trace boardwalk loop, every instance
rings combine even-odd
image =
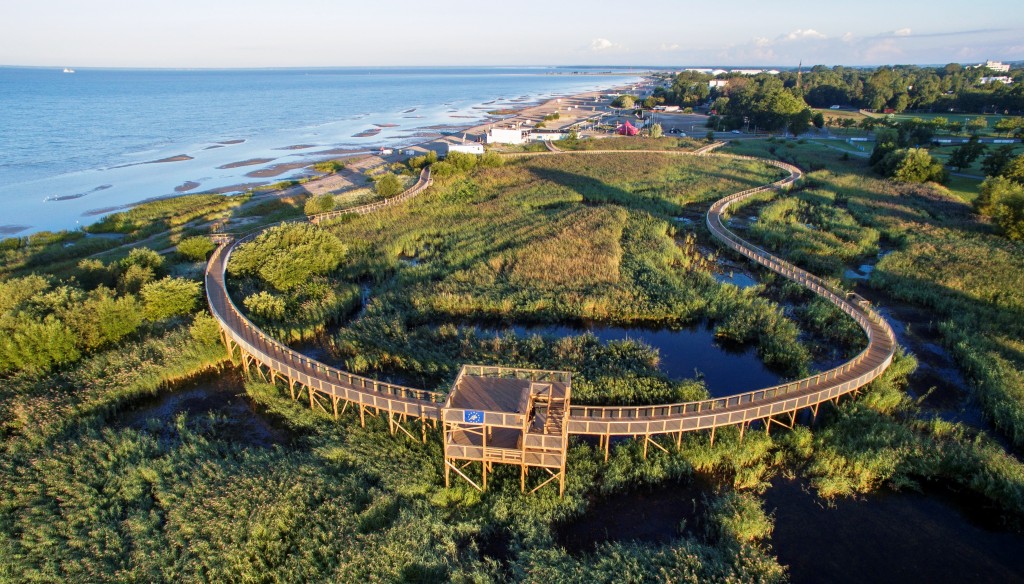
[[[710,429],[712,441],[716,427],[738,426],[742,435],[753,422],[761,421],[767,431],[773,422],[791,428],[797,412],[807,408],[816,415],[820,404],[856,391],[878,377],[891,364],[897,343],[890,325],[861,298],[837,289],[824,280],[774,256],[737,236],[722,221],[730,206],[761,193],[789,188],[803,175],[797,167],[782,162],[750,157],[728,156],[733,159],[762,161],[786,172],[787,177],[767,185],[740,191],[716,201],[707,212],[706,223],[712,235],[727,248],[805,287],[832,303],[856,321],[868,338],[868,346],[851,360],[824,373],[770,387],[724,397],[697,401],[644,406],[601,407],[573,405],[564,400],[568,413],[549,423],[549,431],[559,434],[598,436],[607,460],[612,437],[643,437],[645,455],[649,444],[664,450],[664,446],[652,440],[658,435],[672,435],[678,445],[683,432]],[[336,417],[352,406],[364,425],[366,415],[387,416],[392,435],[400,431],[414,437],[402,424],[414,419],[420,421],[420,438],[425,442],[427,424],[437,428],[448,395],[384,382],[330,367],[292,350],[263,332],[240,312],[226,290],[225,272],[233,249],[259,234],[254,233],[240,239],[224,238],[206,266],[206,292],[210,309],[220,326],[224,340],[231,353],[237,347],[247,368],[254,366],[269,381],[285,380],[294,400],[307,393],[311,408],[320,408]],[[416,184],[396,197],[360,207],[312,216],[309,221],[316,223],[347,214],[366,214],[410,200],[431,185],[430,169],[425,168]],[[550,151],[515,154],[511,157],[592,154],[613,154],[622,151]],[[716,142],[693,152],[629,151],[704,156],[710,153],[724,143]],[[447,466],[466,478],[461,467]],[[564,457],[560,463],[564,478]]]

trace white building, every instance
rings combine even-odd
[[[530,131],[528,137],[530,141],[555,141],[564,139],[568,135],[564,132],[559,130],[547,130],[541,129],[539,130],[535,129]]]
[[[480,155],[484,153],[484,148],[483,144],[469,142],[471,143],[450,144],[452,143],[447,144],[447,153],[457,152],[469,154]]]
[[[990,60],[986,62],[985,67],[995,72],[1008,73],[1010,69],[1010,65],[997,61],[992,61]]]
[[[725,79],[714,79],[709,81],[709,88],[725,88],[728,84],[729,80]]]
[[[487,131],[486,142],[489,144],[499,143],[500,144],[522,144],[528,141],[529,137],[529,131],[518,128],[492,128]]]
[[[980,84],[1001,83],[1008,85],[1013,83],[1013,78],[1008,76],[990,76],[988,77],[982,77],[979,81]]]

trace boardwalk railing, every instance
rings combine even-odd
[[[569,434],[598,435],[603,437],[664,434],[742,424],[814,406],[858,389],[876,378],[891,362],[895,349],[895,338],[889,325],[871,308],[852,302],[822,279],[777,258],[733,234],[721,221],[730,205],[764,192],[787,188],[801,177],[800,169],[786,163],[732,155],[733,159],[758,160],[786,171],[788,176],[771,184],[738,192],[715,202],[707,214],[707,225],[713,236],[729,248],[775,272],[802,285],[836,305],[862,327],[868,339],[867,349],[839,367],[804,379],[721,398],[659,405],[610,407],[570,406],[567,426]],[[382,382],[339,370],[302,355],[265,334],[239,311],[226,290],[225,269],[234,247],[255,237],[254,233],[219,248],[210,259],[206,274],[207,300],[228,341],[238,345],[247,356],[282,378],[308,389],[312,406],[315,394],[332,400],[336,414],[339,400],[406,417],[439,420],[444,394]],[[313,216],[309,220],[317,222],[346,214],[365,214],[410,199],[431,184],[429,169],[424,169],[417,184],[397,197],[355,208]],[[533,375],[529,370],[499,367],[479,367],[473,374],[500,377]],[[619,151],[550,151],[533,153],[514,153],[511,157],[565,154],[607,154]],[[715,143],[686,155],[705,155],[723,143]],[[662,151],[627,151],[636,152],[673,153]]]
[[[314,224],[347,215],[365,215],[387,207],[397,205],[414,197],[432,184],[430,166],[423,168],[417,181],[414,185],[397,196],[355,207],[311,215],[307,219]]]

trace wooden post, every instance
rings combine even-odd
[[[361,427],[365,428],[365,406],[362,404],[359,405],[360,413],[359,411],[360,417],[360,423]]]
[[[713,447],[714,445],[715,438],[716,426],[712,426],[711,430],[710,441],[710,446]]]

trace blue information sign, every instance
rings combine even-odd
[[[476,410],[464,410],[464,423],[473,423],[482,424],[484,421],[484,412]]]

